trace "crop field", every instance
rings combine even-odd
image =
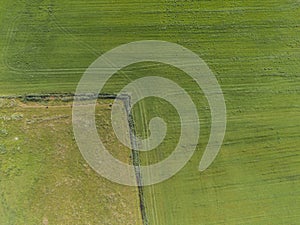
[[[81,157],[72,133],[70,102],[57,101],[41,102],[23,102],[19,100],[0,100],[0,224],[8,225],[21,224],[132,224],[166,225],[273,224],[300,224],[300,65],[300,0],[234,1],[207,0],[201,1],[155,0],[138,1],[118,0],[114,1],[94,0],[18,0],[14,1],[2,0],[0,4],[0,96],[51,93],[74,93],[78,82],[87,67],[103,53],[120,45],[139,40],[162,40],[177,43],[198,54],[208,65],[216,77],[223,91],[227,109],[227,126],[226,135],[220,152],[213,164],[205,172],[199,172],[198,166],[209,138],[211,119],[209,105],[203,93],[192,79],[181,70],[160,63],[146,62],[130,65],[115,74],[106,84],[103,93],[116,93],[133,80],[147,76],[159,76],[173,80],[190,95],[197,108],[201,125],[199,141],[195,153],[183,169],[171,178],[159,184],[143,187],[143,193],[146,218],[141,219],[138,189],[115,184],[96,174]],[[149,121],[155,117],[162,117],[167,124],[167,134],[163,142],[155,150],[140,153],[140,164],[145,165],[156,163],[167,157],[174,149],[180,136],[180,118],[173,106],[162,99],[150,97],[140,101],[133,108],[135,130],[138,136],[145,138],[149,136]],[[101,100],[98,105],[96,117],[100,135],[109,146],[113,155],[127,163],[131,163],[130,150],[121,145],[113,134],[110,124],[110,100]]]

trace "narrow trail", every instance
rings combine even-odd
[[[26,105],[25,103],[21,103],[17,105],[22,108],[48,108],[46,109],[51,108],[72,108],[72,105],[49,105],[51,106],[43,105]]]

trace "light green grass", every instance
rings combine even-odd
[[[80,154],[73,135],[71,123],[71,106],[67,103],[48,102],[47,104],[35,103],[22,104],[15,100],[0,100],[0,123],[0,225],[67,224],[129,224],[142,224],[139,207],[138,190],[134,187],[128,187],[115,184],[101,177],[92,170]],[[120,145],[113,134],[112,129],[108,129],[110,112],[109,105],[110,101],[101,101],[97,108],[97,126],[103,140],[109,150],[121,160],[130,163],[130,151]]]
[[[143,63],[130,66],[111,79],[104,92],[116,92],[131,80],[148,75],[164,76],[177,82],[187,90],[197,105],[202,126],[200,142],[195,155],[182,171],[164,183],[145,188],[146,206],[150,224],[159,225],[238,224],[299,224],[300,207],[299,190],[299,145],[299,115],[300,27],[300,4],[298,0],[242,1],[114,1],[57,1],[11,1],[5,0],[0,3],[1,11],[1,25],[0,46],[3,52],[0,67],[0,94],[64,92],[73,92],[84,70],[101,54],[121,44],[144,39],[158,39],[178,43],[192,50],[205,60],[216,76],[223,90],[226,102],[228,116],[226,137],[220,153],[213,165],[206,172],[198,173],[197,168],[208,139],[210,119],[208,106],[204,97],[193,81],[180,71],[160,64]],[[147,121],[156,115],[161,115],[170,122],[167,140],[157,149],[146,155],[142,153],[141,158],[143,164],[153,163],[167,156],[177,142],[178,116],[167,103],[152,99],[147,99],[135,108],[135,122],[140,136],[147,136]]]

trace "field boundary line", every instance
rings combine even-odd
[[[130,140],[132,148],[132,154],[133,164],[135,172],[138,189],[140,204],[140,208],[142,219],[143,225],[149,225],[147,216],[146,211],[145,201],[144,194],[143,185],[142,174],[140,168],[140,162],[139,151],[135,150],[137,146],[136,140],[135,137],[136,133],[135,131],[134,120],[132,114],[130,113],[131,105],[131,99],[129,95],[122,95],[119,99],[123,102],[127,116],[128,120],[129,130]]]

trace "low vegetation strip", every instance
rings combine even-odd
[[[135,137],[136,134],[134,126],[134,119],[133,119],[131,111],[130,96],[124,96],[123,99],[123,103],[124,103],[127,115],[129,127],[131,145],[132,147],[132,154],[133,164],[135,169],[136,179],[138,187],[140,204],[140,208],[143,222],[143,225],[148,225],[148,220],[146,210],[145,200],[144,196],[143,183],[142,174],[140,168],[140,162],[139,151],[137,150],[133,150],[137,148],[136,144]]]

